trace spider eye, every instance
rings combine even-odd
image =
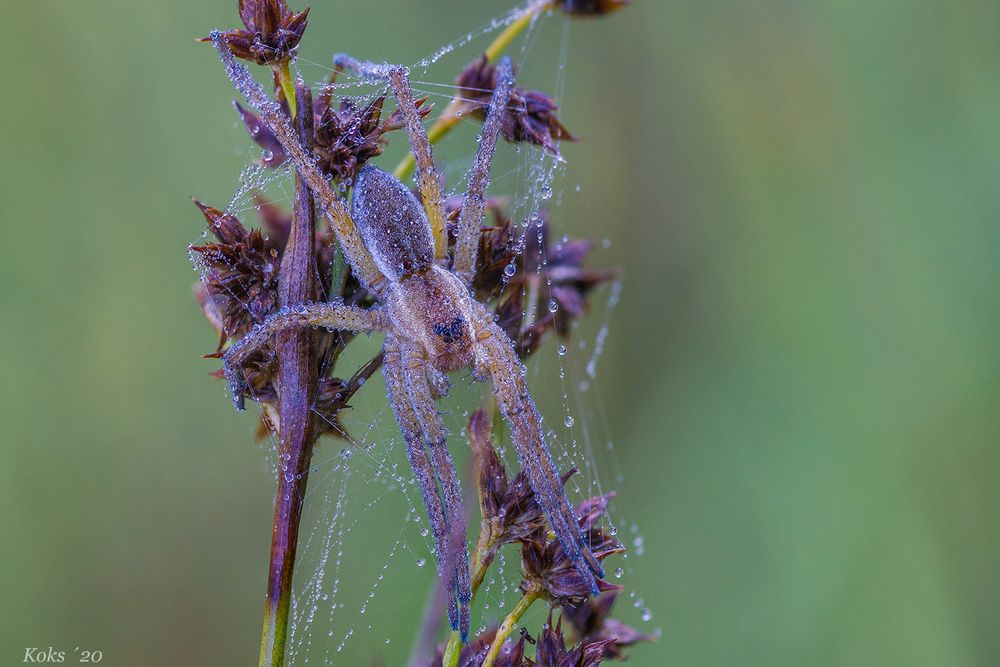
[[[433,326],[434,333],[440,337],[446,343],[451,343],[457,340],[461,337],[464,330],[464,321],[461,316],[457,316],[454,320],[449,323],[445,324],[438,323]]]

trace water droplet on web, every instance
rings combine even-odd
[[[647,608],[642,611],[641,617],[643,621],[648,622],[652,619],[652,615],[651,611]]]
[[[427,537],[430,531],[426,528],[422,528],[420,531],[420,535],[424,537]]]
[[[270,161],[274,156],[272,150],[264,149],[261,154],[261,158],[265,161]]]
[[[624,574],[624,569],[620,567],[615,570],[615,575],[617,578],[621,578]]]
[[[348,448],[343,448],[341,451],[341,457],[344,459],[348,459],[351,457],[352,453],[350,449]]]
[[[421,558],[416,561],[416,565],[419,567],[423,567],[426,563],[426,559],[422,558]]]
[[[509,277],[511,277],[515,274],[516,270],[516,266],[513,264],[508,264],[504,269],[504,274]]]
[[[567,428],[571,428],[574,424],[575,422],[572,416],[566,416],[564,420],[564,423]]]
[[[540,197],[544,200],[549,200],[552,196],[552,189],[548,184],[542,187],[540,193]]]
[[[558,311],[559,307],[558,303],[555,301],[550,301],[548,305],[548,308],[549,312],[554,313]]]
[[[561,356],[565,356],[567,353],[567,347],[564,345],[560,345],[558,349],[558,354]]]

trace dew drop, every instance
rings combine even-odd
[[[575,422],[572,416],[566,416],[564,420],[564,423],[567,428],[571,428],[574,424]]]
[[[540,195],[543,200],[549,200],[552,196],[552,188],[547,185],[543,186],[540,192]]]
[[[267,149],[264,149],[261,154],[261,158],[265,161],[269,161],[274,157],[272,151]]]
[[[426,563],[426,559],[422,558],[421,558],[416,561],[417,566],[419,567],[423,567]]]
[[[348,448],[343,448],[341,451],[341,457],[344,459],[348,459],[351,457],[352,453],[350,449]]]
[[[617,578],[621,578],[624,574],[624,569],[620,567],[615,570],[615,575]]]
[[[554,313],[558,311],[559,307],[558,303],[555,301],[550,301],[548,305],[548,308],[549,312]]]
[[[427,537],[430,531],[426,528],[422,528],[420,531],[420,535],[424,537]]]
[[[560,345],[558,349],[558,352],[559,356],[565,356],[567,353],[567,347],[564,345]]]
[[[509,277],[511,277],[515,274],[516,270],[516,266],[513,264],[508,264],[504,269],[504,274]]]

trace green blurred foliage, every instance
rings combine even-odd
[[[1000,663],[998,361],[1000,110],[1000,5],[986,1],[639,1],[608,20],[571,23],[563,117],[585,141],[567,148],[568,182],[582,187],[559,208],[562,232],[612,239],[601,260],[624,267],[626,281],[599,377],[616,449],[620,515],[639,518],[646,544],[629,583],[652,608],[663,639],[633,652],[636,665],[987,665]],[[232,413],[221,384],[206,377],[213,338],[191,295],[192,274],[185,249],[203,226],[188,196],[223,205],[247,156],[228,101],[233,96],[209,47],[192,42],[211,27],[235,24],[235,3],[38,1],[5,7],[7,72],[3,107],[0,215],[4,241],[0,402],[5,433],[0,483],[4,599],[0,664],[20,662],[25,646],[100,648],[108,665],[249,664],[256,659],[273,484],[262,448],[251,441],[252,417]],[[315,2],[302,54],[324,64],[334,50],[409,63],[513,6],[511,2]],[[393,570],[373,625],[415,626],[427,584],[412,571]],[[356,556],[382,563],[405,507],[397,496],[362,516]],[[372,654],[398,665],[407,653],[407,629],[384,647],[360,635],[338,664],[362,664]],[[553,67],[565,20],[557,15],[526,61]]]

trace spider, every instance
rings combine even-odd
[[[404,441],[407,456],[418,481],[434,537],[439,575],[447,593],[449,623],[466,641],[469,629],[471,592],[466,531],[460,483],[446,443],[447,435],[434,400],[448,392],[447,372],[470,367],[476,380],[490,380],[497,406],[510,428],[514,447],[536,497],[564,551],[594,595],[598,593],[597,580],[604,572],[585,541],[545,440],[541,418],[526,385],[523,368],[512,343],[485,306],[474,298],[470,285],[476,266],[481,221],[484,213],[490,168],[513,82],[513,68],[509,58],[502,59],[457,223],[457,239],[449,266],[442,191],[426,131],[423,127],[405,67],[359,61],[347,56],[336,56],[335,64],[372,80],[388,81],[403,116],[417,168],[416,178],[421,200],[393,175],[368,164],[356,176],[350,210],[300,143],[284,112],[233,56],[223,36],[215,30],[211,36],[234,85],[269,125],[330,221],[348,263],[360,281],[376,298],[378,305],[366,310],[337,301],[296,306],[275,313],[226,350],[223,363],[236,408],[243,409],[245,384],[241,366],[277,332],[289,327],[317,326],[355,332],[385,332],[383,372],[389,400]]]

